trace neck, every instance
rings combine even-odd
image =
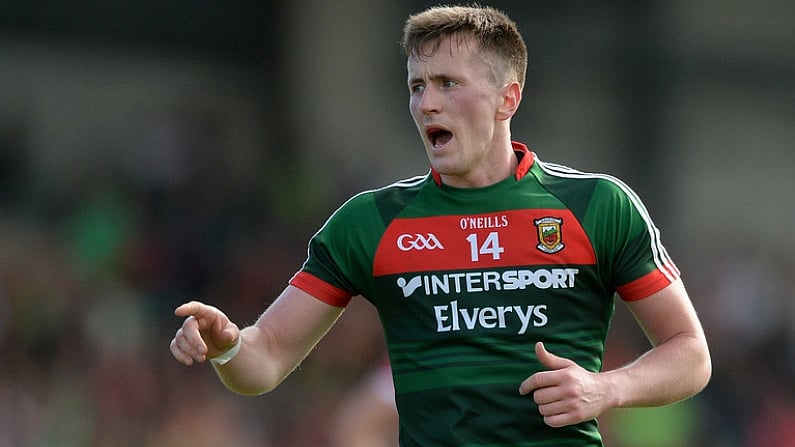
[[[479,168],[469,172],[465,175],[446,174],[434,173],[437,183],[458,188],[482,188],[499,182],[511,176],[515,175],[519,162],[509,139],[506,143],[490,151],[488,159],[484,160],[480,163]]]

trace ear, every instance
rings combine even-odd
[[[502,102],[497,110],[497,120],[506,120],[511,118],[517,111],[521,100],[522,91],[518,82],[515,81],[508,84],[502,88]]]

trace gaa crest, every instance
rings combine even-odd
[[[533,221],[537,229],[539,243],[536,247],[541,251],[550,254],[556,253],[562,250],[564,246],[562,239],[561,227],[563,222],[562,218],[548,217],[544,217]]]

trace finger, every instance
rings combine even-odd
[[[236,344],[237,340],[240,335],[240,331],[236,324],[231,322],[227,322],[225,326],[219,335],[220,341],[229,346]]]
[[[179,329],[175,338],[177,346],[185,353],[193,358],[196,362],[203,362],[208,352],[208,347],[201,334],[198,320],[195,317],[191,316],[184,321],[182,328]]]
[[[547,351],[542,341],[535,344],[536,356],[541,364],[551,371],[543,371],[535,373],[523,381],[520,385],[519,391],[521,395],[527,395],[541,388],[552,386],[558,384],[558,380],[554,374],[548,374],[552,371],[562,369],[576,364],[572,360],[557,356]]]
[[[522,395],[528,395],[536,390],[545,386],[549,386],[549,384],[544,383],[544,378],[545,372],[540,372],[532,375],[526,379],[520,384],[519,393]]]
[[[211,321],[211,331],[217,337],[218,341],[228,341],[236,336],[236,327],[222,312],[218,311],[214,308],[212,308],[214,312],[212,313],[213,318]]]
[[[238,330],[237,326],[232,323],[225,314],[215,307],[196,301],[192,301],[182,305],[175,309],[175,315],[194,318],[197,323],[197,329],[202,333],[207,332],[211,335],[213,343],[220,345],[228,344],[236,340]]]
[[[541,415],[545,417],[552,417],[566,413],[566,408],[564,403],[560,401],[557,401],[538,405],[538,410]]]
[[[176,337],[170,342],[170,350],[174,358],[181,363],[187,366],[191,366],[194,362],[192,357],[184,352],[180,347],[177,341]]]
[[[223,351],[230,348],[236,344],[240,335],[240,331],[236,324],[224,318],[218,318],[214,325],[213,329],[212,342],[219,350]]]
[[[546,367],[551,370],[554,370],[566,368],[575,364],[572,360],[557,356],[547,351],[543,343],[538,341],[535,346],[535,350],[538,360]]]
[[[174,312],[176,316],[181,317],[186,317],[192,315],[206,314],[208,310],[206,309],[208,306],[200,302],[196,301],[191,301],[181,305],[176,308]]]
[[[543,387],[537,388],[533,390],[533,400],[539,405],[544,405],[560,401],[560,397],[558,387],[549,387]]]
[[[201,328],[199,322],[195,316],[188,316],[185,320],[180,330],[182,337],[187,344],[197,347],[204,346],[204,341],[201,335]]]
[[[184,332],[180,330],[177,333],[172,342],[171,347],[172,352],[177,359],[183,363],[190,365],[196,362],[204,362],[206,359],[206,346],[202,343],[199,347],[195,343],[191,343],[184,335]]]
[[[559,413],[546,416],[544,416],[543,419],[546,425],[555,428],[561,427],[574,424],[575,422],[573,417],[567,413]]]

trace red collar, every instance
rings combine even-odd
[[[514,151],[519,161],[515,173],[515,177],[517,181],[522,179],[529,171],[534,162],[534,154],[523,144],[518,142],[512,141],[511,144]],[[431,173],[435,183],[439,186],[442,186],[441,175],[431,167]]]

